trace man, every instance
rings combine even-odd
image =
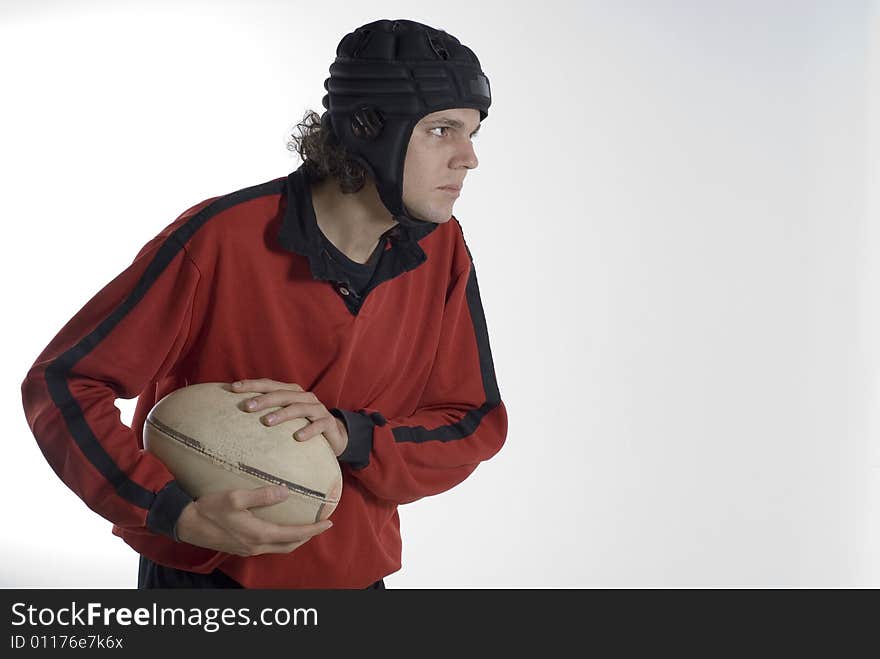
[[[139,587],[382,588],[384,577],[400,568],[401,546],[397,506],[453,488],[500,449],[507,435],[507,413],[499,395],[473,262],[452,209],[468,171],[478,165],[471,141],[490,105],[489,85],[474,54],[451,35],[415,22],[382,20],[361,27],[342,39],[325,85],[324,115],[296,140],[305,163],[288,176],[199,203],[182,214],[144,247],[133,263],[80,310],[36,360],[22,385],[24,409],[37,441],[56,473],[94,510],[115,524],[112,531],[141,554]],[[254,393],[252,410],[267,425],[301,417],[311,421],[295,438],[305,442],[322,432],[338,457],[344,476],[343,494],[331,520],[303,526],[282,526],[260,520],[248,510],[287,497],[287,489],[274,487],[216,493],[192,500],[162,463],[142,449],[141,434],[146,414],[166,393],[197,382],[233,382],[235,390]],[[131,429],[120,423],[114,400],[139,396]]]

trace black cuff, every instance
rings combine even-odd
[[[348,433],[348,445],[342,454],[338,456],[338,461],[347,463],[354,469],[362,469],[369,465],[369,458],[373,443],[373,430],[375,426],[374,419],[366,414],[332,407],[329,412],[344,422]]]
[[[192,497],[181,488],[176,481],[172,480],[167,483],[156,495],[148,514],[146,526],[150,531],[170,537],[179,542],[176,531],[176,523],[184,508],[193,501]]]

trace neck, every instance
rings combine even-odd
[[[348,194],[341,193],[336,179],[329,177],[311,185],[312,202],[318,225],[323,234],[341,251],[354,261],[361,263],[366,262],[378,243],[379,237],[398,223],[382,203],[375,186],[369,179],[359,192]]]

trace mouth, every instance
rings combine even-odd
[[[443,186],[438,188],[438,189],[447,193],[455,196],[459,196],[461,192],[462,186],[460,185],[451,185],[447,186]]]

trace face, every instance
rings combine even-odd
[[[454,204],[461,192],[461,188],[468,170],[476,168],[478,163],[472,141],[480,126],[480,115],[478,110],[460,108],[440,111],[425,116],[414,127],[406,153],[403,182],[403,202],[410,215],[419,219],[436,223],[445,223],[450,219]]]

